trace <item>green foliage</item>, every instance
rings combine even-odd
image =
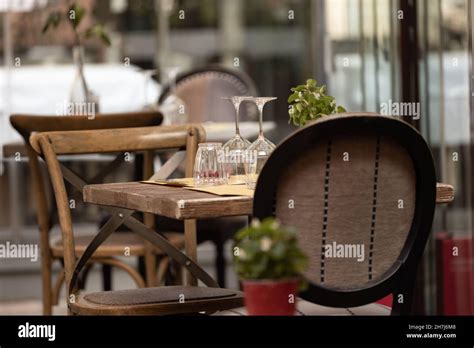
[[[103,25],[99,24],[87,29],[82,32],[78,32],[78,29],[82,21],[86,14],[85,8],[76,3],[72,3],[66,13],[64,13],[57,11],[50,13],[42,29],[43,35],[51,29],[56,29],[63,20],[64,20],[70,24],[76,35],[78,45],[82,44],[81,43],[81,39],[85,38],[87,39],[95,36],[108,46],[110,46],[111,42],[109,37],[106,32]]]
[[[104,25],[98,24],[88,29],[85,33],[85,37],[88,38],[94,36],[98,37],[108,46],[110,46],[111,42],[109,37],[106,32],[103,26]]]
[[[42,33],[45,34],[52,26],[52,28],[56,28],[58,26],[62,19],[62,16],[60,12],[55,11],[55,12],[50,13],[42,29]]]
[[[265,279],[277,280],[300,277],[307,265],[307,257],[297,245],[297,236],[294,230],[288,229],[281,227],[278,221],[272,218],[268,218],[260,222],[255,219],[249,227],[241,230],[235,235],[234,256],[234,263],[239,277],[246,280]]]
[[[70,7],[68,11],[68,15],[67,17],[74,29],[77,29],[80,24],[86,13],[85,9],[81,6],[75,3],[73,3]]]
[[[299,85],[290,89],[293,93],[288,97],[289,109],[289,117],[291,122],[296,126],[303,126],[310,121],[332,114],[346,112],[345,108],[341,106],[336,106],[335,98],[326,94],[326,85],[318,86],[316,81],[312,79],[308,79],[305,85]]]

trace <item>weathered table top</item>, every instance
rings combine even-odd
[[[177,219],[196,219],[213,218],[227,216],[251,215],[253,198],[244,196],[221,196],[174,187],[140,183],[141,182],[131,182],[127,183],[121,183],[89,185],[84,188],[84,201],[89,203],[123,208],[143,212],[151,213]],[[454,191],[452,186],[444,184],[437,184],[437,203],[447,203],[452,201],[454,197]]]

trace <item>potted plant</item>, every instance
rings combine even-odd
[[[282,227],[278,221],[273,218],[267,218],[261,222],[254,220],[249,227],[238,232],[235,237],[234,260],[236,270],[243,284],[245,303],[249,315],[294,315],[295,311],[296,296],[299,286],[303,285],[301,281],[301,276],[307,264],[307,258],[298,246],[295,231]]]
[[[74,41],[73,52],[73,57],[77,71],[76,76],[71,89],[71,103],[75,104],[80,103],[87,103],[94,104],[95,112],[99,112],[99,105],[98,98],[89,88],[84,75],[83,45],[86,40],[93,37],[97,37],[108,46],[112,43],[102,24],[97,24],[86,29],[82,29],[81,23],[86,15],[86,9],[73,1],[65,12],[55,11],[50,13],[43,27],[42,31],[43,35],[52,29],[57,29],[61,22],[66,21],[72,29]]]
[[[336,105],[335,98],[326,94],[326,85],[318,86],[316,80],[308,79],[305,85],[301,85],[291,88],[292,94],[288,97],[289,109],[289,122],[292,122],[296,126],[302,127],[311,121],[330,114],[341,113],[346,111],[344,107]]]

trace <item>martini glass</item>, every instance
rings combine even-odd
[[[246,150],[251,144],[248,140],[242,137],[240,133],[239,122],[239,116],[240,106],[243,101],[251,99],[253,97],[245,96],[233,96],[231,97],[222,97],[222,99],[231,101],[235,109],[235,135],[223,145],[226,172],[229,184],[245,184],[245,177],[246,173],[245,169],[246,157],[245,159]]]
[[[259,175],[266,161],[276,146],[271,141],[264,137],[263,130],[263,108],[266,103],[278,99],[275,97],[256,97],[249,99],[256,103],[259,112],[259,133],[258,137],[247,149],[249,160],[246,167],[247,186],[252,189],[255,189],[256,183]]]

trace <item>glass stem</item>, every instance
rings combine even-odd
[[[240,104],[236,104],[235,107],[236,112],[235,121],[236,135],[240,135],[239,120],[239,116]]]
[[[259,114],[259,137],[263,137],[263,105],[259,104],[258,106]]]

